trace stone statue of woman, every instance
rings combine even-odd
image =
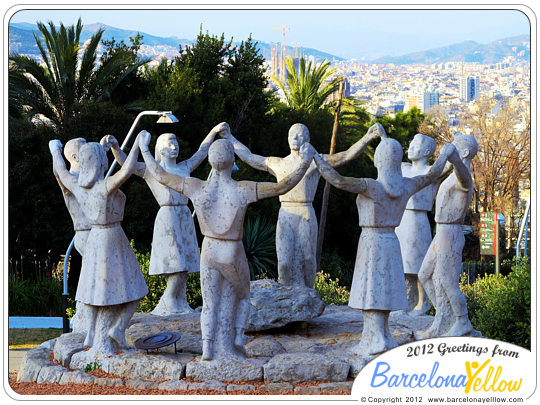
[[[148,291],[138,262],[121,225],[126,197],[118,188],[129,178],[135,168],[139,149],[132,150],[121,170],[109,178],[104,177],[108,164],[104,148],[98,143],[93,142],[82,145],[79,150],[80,171],[77,179],[68,171],[61,156],[61,143],[57,139],[48,143],[53,159],[53,167],[63,184],[75,197],[84,214],[92,226],[86,242],[79,281],[75,299],[87,305],[87,334],[84,344],[91,347],[91,352],[98,354],[111,354],[128,346],[125,337],[125,331],[140,299],[146,295]]]
[[[188,200],[183,194],[162,184],[146,169],[146,165],[140,161],[137,165],[135,174],[143,178],[148,185],[160,207],[155,219],[149,270],[149,275],[164,275],[167,279],[167,286],[159,302],[151,313],[161,316],[193,312],[187,301],[186,288],[188,273],[199,272],[200,261],[199,250],[193,218],[191,212],[187,206]],[[175,135],[171,133],[166,133],[159,136],[156,143],[155,152],[155,159],[166,172],[189,178],[191,172],[195,170],[207,156],[209,146],[214,139],[217,132],[215,127],[206,137],[201,144],[197,152],[190,158],[181,162],[176,161],[179,154],[179,146]],[[127,155],[120,149],[118,142],[114,137],[109,135],[102,140],[102,144],[110,146],[116,160],[123,165]]]
[[[403,150],[398,141],[384,136],[375,151],[374,162],[378,175],[377,179],[344,177],[339,174],[316,153],[314,158],[319,170],[325,179],[338,188],[358,194],[357,201],[360,225],[362,229],[359,243],[349,302],[348,306],[363,310],[364,326],[361,341],[354,349],[355,353],[365,355],[377,355],[398,345],[390,334],[388,319],[390,311],[405,310],[408,306],[403,268],[399,242],[394,231],[399,224],[409,197],[437,179],[441,173],[448,157],[455,149],[449,144],[444,146],[439,157],[427,174],[408,178],[402,176],[401,165]]]
[[[267,183],[247,181],[236,181],[230,178],[234,162],[234,148],[230,141],[223,139],[215,141],[209,149],[208,159],[213,171],[207,181],[179,176],[165,171],[153,158],[148,150],[149,136],[141,137],[140,146],[147,168],[158,181],[186,195],[193,203],[204,239],[201,251],[201,287],[203,298],[203,307],[201,315],[201,328],[203,343],[202,361],[224,358],[242,359],[246,357],[244,346],[244,333],[249,317],[250,278],[248,265],[242,241],[243,222],[248,205],[258,200],[283,194],[296,185],[308,168],[312,158],[306,147],[300,151],[301,160],[295,168],[278,183]],[[222,123],[217,132],[229,131],[227,123]]]

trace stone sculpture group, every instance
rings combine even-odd
[[[478,151],[474,136],[456,135],[453,143],[444,144],[434,164],[429,167],[428,160],[435,152],[435,140],[421,134],[415,135],[407,154],[412,163],[402,163],[403,150],[399,142],[388,137],[380,124],[373,125],[363,137],[346,151],[330,155],[320,154],[310,145],[308,127],[295,123],[289,130],[288,139],[291,152],[286,158],[257,156],[232,135],[228,124],[222,123],[214,127],[191,158],[177,164],[179,146],[174,134],[163,134],[157,140],[154,157],[149,151],[150,133],[141,130],[127,157],[113,136],[107,135],[98,143],[76,138],[65,143],[64,154],[71,166],[68,170],[61,154],[62,145],[57,139],[50,142],[54,173],[62,190],[75,229],[75,246],[83,259],[76,296],[77,313],[73,323],[74,330],[86,333],[85,345],[94,353],[109,354],[128,347],[125,331],[140,299],[148,292],[140,267],[121,226],[126,197],[118,188],[134,173],[146,181],[160,207],[155,220],[149,273],[167,277],[167,288],[152,314],[162,316],[191,312],[186,297],[187,273],[200,272],[203,305],[200,320],[202,336],[202,361],[245,358],[244,339],[250,313],[250,275],[242,240],[243,223],[248,205],[262,199],[279,196],[281,204],[276,232],[279,278],[282,285],[314,287],[316,272],[317,219],[312,205],[320,176],[336,187],[356,194],[361,233],[348,306],[362,310],[364,324],[362,338],[353,351],[363,356],[377,355],[396,346],[388,326],[390,311],[403,311],[412,316],[425,313],[429,307],[428,296],[437,311],[430,329],[414,333],[418,339],[440,336],[464,336],[474,331],[467,314],[466,300],[458,287],[464,238],[461,227],[474,190],[469,164]],[[377,179],[342,177],[335,169],[359,156],[375,138],[380,138],[374,157]],[[236,155],[248,165],[274,175],[278,182],[234,181],[231,176]],[[206,181],[189,176],[207,157],[212,169]],[[200,256],[188,199],[192,202],[203,238]],[[105,178],[108,150],[122,167],[116,174]],[[432,208],[437,191],[435,220],[438,226],[433,241],[427,214]],[[137,161],[141,152],[144,162]]]

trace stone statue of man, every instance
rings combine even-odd
[[[200,266],[199,250],[193,218],[187,205],[188,199],[182,194],[162,184],[154,178],[143,163],[139,161],[135,173],[146,181],[160,207],[155,219],[149,270],[149,275],[164,275],[167,280],[167,286],[159,302],[151,313],[162,316],[193,312],[187,301],[186,288],[188,273],[199,272]],[[207,156],[208,150],[217,133],[217,126],[205,138],[196,153],[188,159],[181,162],[176,161],[179,154],[179,146],[175,135],[171,133],[166,133],[159,136],[156,143],[155,152],[155,158],[165,171],[186,177],[198,167]],[[111,136],[107,136],[102,142],[111,147],[116,160],[122,165],[126,157],[125,153],[121,150],[117,140]]]
[[[439,182],[435,181],[410,197],[399,226],[395,230],[400,244],[407,289],[409,305],[408,310],[414,314],[425,314],[430,308],[430,303],[418,278],[418,274],[424,258],[432,239],[431,228],[427,214],[432,209]],[[412,163],[402,163],[402,173],[404,177],[412,177],[427,174],[430,168],[428,160],[435,152],[436,144],[433,139],[425,135],[418,133],[414,137],[408,148],[408,158]]]
[[[318,228],[316,216],[312,204],[320,177],[316,164],[312,163],[302,180],[292,190],[280,196],[281,207],[279,211],[276,233],[276,248],[278,260],[278,271],[280,282],[285,285],[300,285],[313,288],[317,270],[316,250],[317,246]],[[286,158],[272,157],[264,157],[252,153],[229,133],[222,135],[233,142],[236,153],[242,161],[259,170],[266,171],[276,177],[278,181],[284,178],[300,161],[299,152],[301,147],[310,141],[309,130],[305,125],[298,123],[291,126],[288,135],[288,140],[291,152]],[[323,159],[333,167],[338,167],[358,157],[364,150],[371,140],[375,139],[383,130],[381,124],[375,124],[370,128],[365,136],[354,144],[346,151],[330,155],[323,155]]]
[[[204,236],[201,252],[201,287],[203,298],[203,307],[201,315],[201,328],[203,343],[203,361],[221,358],[229,358],[242,359],[246,357],[244,346],[244,333],[249,317],[249,292],[250,286],[249,269],[242,241],[242,234],[244,217],[248,205],[258,200],[283,194],[293,188],[303,176],[313,157],[308,151],[307,145],[300,150],[298,166],[292,168],[290,173],[277,183],[266,183],[247,181],[235,181],[230,177],[234,163],[234,148],[230,141],[223,139],[215,141],[209,149],[208,158],[212,171],[207,181],[179,176],[165,171],[153,158],[148,150],[149,136],[141,139],[140,146],[147,168],[159,182],[187,196],[194,205],[201,231]],[[227,123],[223,123],[220,132],[229,131]]]
[[[441,183],[437,196],[435,217],[436,225],[436,233],[424,259],[419,274],[419,278],[436,310],[436,314],[433,324],[425,331],[419,331],[414,334],[420,339],[442,336],[463,336],[473,331],[473,327],[469,320],[466,299],[459,287],[460,276],[462,269],[462,253],[465,241],[462,226],[466,213],[472,199],[474,188],[470,167],[471,161],[477,154],[478,146],[474,137],[470,135],[456,135],[453,142],[458,152],[450,155],[449,160],[453,167],[453,173]],[[450,322],[444,317],[451,317]]]
[[[339,174],[320,156],[315,154],[315,161],[324,178],[337,188],[358,194],[357,200],[359,224],[362,228],[358,249],[349,302],[350,307],[359,309],[363,311],[364,325],[361,340],[357,346],[353,349],[355,353],[363,355],[377,355],[398,345],[390,334],[388,320],[390,311],[408,309],[404,274],[399,242],[394,231],[400,222],[408,200],[412,195],[433,182],[440,176],[447,158],[454,149],[450,143],[444,146],[439,157],[427,174],[408,178],[401,175],[401,163],[403,150],[399,142],[394,139],[383,137],[375,152],[374,161],[378,175],[377,179],[344,177]]]

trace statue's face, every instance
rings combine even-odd
[[[178,157],[179,153],[179,145],[175,136],[173,135],[168,135],[163,141],[160,153],[163,157],[168,158],[172,158],[176,159]]]
[[[289,145],[291,150],[295,150],[296,151],[300,149],[302,145],[306,142],[306,137],[304,132],[302,128],[298,126],[297,127],[293,127],[289,130],[288,139]]]
[[[424,157],[425,153],[425,145],[423,145],[422,138],[418,135],[413,138],[413,141],[409,144],[408,154],[408,158],[411,160],[416,160],[421,158]]]

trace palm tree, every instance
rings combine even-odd
[[[324,60],[318,65],[313,66],[310,60],[306,67],[306,60],[300,57],[298,72],[293,59],[290,55],[286,60],[286,66],[288,73],[285,84],[273,75],[272,78],[284,92],[289,106],[294,109],[302,109],[311,112],[315,111],[322,107],[328,97],[337,90],[342,79],[338,77],[333,79],[326,83],[324,81],[338,70],[335,68],[330,69],[330,62]]]
[[[25,117],[30,120],[37,115],[41,115],[52,122],[56,128],[61,128],[66,121],[76,113],[77,106],[85,103],[105,101],[110,99],[111,94],[122,81],[142,65],[145,61],[134,61],[124,52],[116,52],[97,65],[97,49],[104,31],[100,29],[93,35],[84,48],[79,45],[81,33],[83,26],[80,18],[76,25],[66,28],[62,23],[58,30],[51,21],[47,26],[41,22],[37,24],[45,43],[45,47],[34,32],[34,37],[42,59],[42,64],[29,57],[21,55],[12,55],[9,59],[9,90],[10,116],[17,118]]]

